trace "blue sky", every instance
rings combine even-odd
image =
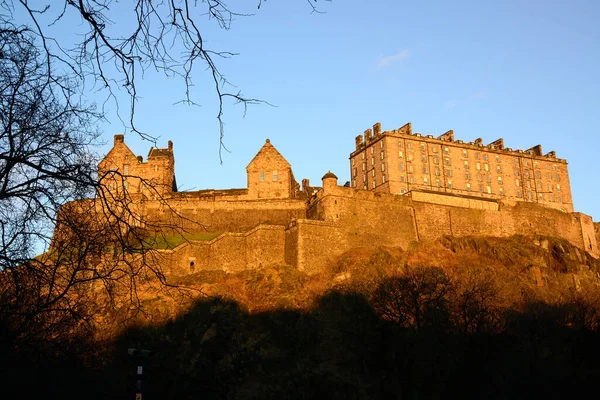
[[[177,180],[182,190],[246,187],[245,167],[268,138],[292,165],[296,179],[308,178],[316,185],[329,169],[339,177],[341,184],[350,179],[348,157],[354,146],[354,137],[379,121],[385,131],[412,122],[414,131],[436,135],[453,128],[456,138],[471,141],[480,136],[487,143],[503,136],[507,147],[526,149],[540,143],[545,152],[552,150],[568,161],[575,209],[600,220],[599,190],[594,175],[600,172],[598,128],[600,124],[600,1],[507,0],[501,1],[434,1],[412,2],[396,0],[336,0],[318,3],[325,14],[312,14],[304,0],[269,0],[257,11],[252,1],[228,3],[232,8],[256,14],[250,17],[238,17],[229,31],[219,30],[209,20],[201,27],[209,44],[216,49],[236,52],[239,56],[217,62],[221,72],[247,96],[263,99],[276,106],[250,106],[244,119],[242,107],[230,105],[226,108],[224,141],[230,153],[224,152],[222,165],[218,159],[219,136],[216,99],[206,72],[198,68],[192,94],[201,107],[172,105],[183,96],[181,83],[148,71],[141,83],[137,119],[140,128],[159,138],[158,145],[165,148],[168,140],[174,141]],[[125,130],[116,117],[101,127],[107,144],[101,151],[109,150],[113,134],[126,132],[126,141],[135,153],[146,156],[150,145]]]

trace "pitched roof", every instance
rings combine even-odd
[[[255,156],[249,163],[247,167],[247,168],[258,159],[261,157],[259,156],[267,155],[274,156],[282,159],[286,164],[291,166],[287,160],[279,152],[271,143],[269,139],[268,140],[267,138],[265,143]]]

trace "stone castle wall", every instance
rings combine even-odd
[[[281,265],[285,263],[285,227],[274,225],[261,225],[243,233],[234,233],[230,232],[224,233],[209,241],[190,241],[183,244],[174,249],[158,251],[158,260],[166,269],[166,273],[178,275],[184,275],[205,270],[221,270],[227,272],[237,272],[273,265]]]

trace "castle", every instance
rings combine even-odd
[[[318,272],[345,251],[358,247],[388,246],[406,248],[414,241],[434,241],[446,235],[461,236],[509,236],[513,234],[558,236],[598,257],[600,253],[592,219],[585,214],[574,212],[566,160],[556,158],[554,151],[543,155],[540,145],[524,151],[505,148],[502,138],[484,146],[480,138],[468,144],[454,138],[453,130],[436,138],[413,133],[410,122],[397,130],[382,132],[379,122],[355,139],[355,149],[350,155],[351,182],[341,187],[331,171],[323,176],[321,186],[315,187],[305,178],[301,186],[295,181],[291,166],[268,140],[247,166],[247,188],[178,192],[175,177],[173,145],[170,141],[166,149],[151,148],[145,161],[128,148],[122,135],[116,135],[113,147],[99,165],[101,185],[116,195],[128,195],[142,226],[147,222],[175,225],[187,232],[212,232],[219,235],[210,241],[191,241],[163,252],[171,273],[184,274],[203,269],[218,269],[233,272],[275,264],[288,264],[308,273]]]

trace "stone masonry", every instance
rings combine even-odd
[[[104,187],[115,195],[129,197],[142,221],[157,223],[190,232],[218,232],[217,238],[207,242],[188,242],[174,249],[163,251],[172,274],[186,274],[205,269],[218,269],[232,272],[285,263],[309,273],[315,273],[330,265],[345,251],[359,247],[393,246],[405,248],[413,241],[434,241],[446,235],[473,236],[543,235],[560,237],[598,257],[598,230],[589,216],[573,211],[566,160],[557,159],[553,151],[543,156],[540,145],[524,151],[505,148],[502,138],[485,146],[480,139],[467,143],[454,139],[453,131],[449,131],[437,138],[413,134],[410,123],[397,130],[382,133],[379,124],[356,139],[356,148],[350,155],[351,187],[339,186],[335,174],[327,172],[320,187],[311,186],[305,178],[302,187],[296,182],[291,166],[268,139],[246,168],[248,188],[178,192],[175,178],[173,145],[170,141],[166,149],[151,149],[146,160],[134,154],[125,144],[123,135],[116,135],[113,148],[99,165],[99,177]]]

